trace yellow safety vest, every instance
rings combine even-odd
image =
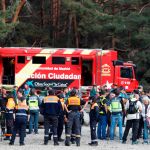
[[[10,110],[15,108],[15,104],[16,105],[13,98],[9,98],[7,104],[6,103],[6,108]]]

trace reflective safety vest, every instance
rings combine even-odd
[[[99,114],[103,114],[101,115],[106,114],[104,103],[104,99],[105,100],[107,99],[103,96],[100,96],[99,99],[98,104],[99,102]]]
[[[115,113],[119,112],[122,112],[122,106],[120,100],[121,99],[115,98],[111,100],[111,103],[110,108],[111,112],[117,112]]]
[[[80,98],[79,98],[75,96],[73,97],[69,97],[68,100],[68,106],[80,106]]]
[[[32,96],[28,98],[30,99],[28,101],[29,107],[30,110],[35,110],[39,109],[38,102],[38,100],[36,96]]]
[[[60,100],[63,110],[64,110],[64,99],[62,97]]]
[[[58,103],[59,99],[57,96],[48,96],[44,98],[44,103]]]
[[[93,110],[96,105],[98,108],[98,104],[96,103],[94,103],[93,105],[92,103],[91,110]]]
[[[16,105],[16,109],[17,111],[16,116],[27,116],[27,115],[26,111],[30,108],[27,106],[25,99],[23,102],[19,102],[17,106]]]
[[[9,98],[7,102],[6,107],[7,109],[12,110],[14,109],[16,105],[14,99],[13,98]]]

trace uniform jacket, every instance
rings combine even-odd
[[[40,113],[45,116],[48,115],[60,116],[59,115],[60,111],[62,108],[61,102],[60,101],[58,97],[54,95],[50,95],[52,96],[46,96],[43,101],[40,107]]]

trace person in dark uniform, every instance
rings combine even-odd
[[[96,133],[96,125],[98,121],[99,111],[99,107],[97,103],[96,104],[97,99],[98,98],[94,97],[93,96],[92,101],[89,115],[90,117],[90,123],[91,137],[91,143],[88,144],[92,146],[97,146],[98,144]]]
[[[61,104],[62,108],[59,114],[58,121],[58,126],[57,130],[58,140],[59,142],[63,142],[64,141],[61,137],[63,131],[64,119],[64,98],[62,94],[58,95],[58,96],[60,99]]]
[[[107,104],[106,94],[108,94],[103,90],[102,90],[98,93],[101,95],[97,98],[97,103],[99,107],[99,117],[98,122],[99,120],[98,125],[97,133],[98,139],[104,140],[106,139],[106,135],[107,119],[107,109],[108,111]]]
[[[55,94],[54,89],[53,91],[52,89],[48,91],[49,95],[45,97],[40,107],[40,111],[43,116],[44,114],[44,131],[45,129],[44,134],[44,145],[47,145],[48,143],[49,137],[49,133],[50,125],[52,125],[53,136],[54,144],[55,145],[59,145],[58,140],[57,132],[58,122],[58,118],[60,111],[62,107],[61,108],[61,103],[59,99]]]
[[[18,130],[19,132],[20,142],[19,140],[20,146],[26,145],[24,144],[24,140],[26,133],[26,129],[28,117],[28,106],[27,106],[25,98],[23,96],[23,90],[20,89],[17,94],[18,96],[18,103],[15,110],[15,119],[13,132],[9,145],[14,145],[15,140],[17,132]]]
[[[70,146],[70,141],[72,129],[72,128],[74,124],[75,133],[76,137],[76,145],[79,146],[80,146],[81,126],[80,117],[81,105],[83,105],[86,103],[80,99],[80,98],[76,96],[76,91],[77,93],[76,89],[73,89],[70,93],[70,97],[66,100],[65,105],[66,105],[68,110],[67,109],[68,115],[68,119],[66,123],[66,137],[65,144],[66,146]]]
[[[13,116],[14,110],[16,105],[15,100],[12,94],[8,96],[8,100],[6,106],[5,115],[6,121],[6,125],[7,131],[5,135],[6,137],[5,136],[4,140],[10,140],[10,138],[12,135],[13,128],[14,124],[14,114]]]
[[[5,134],[5,130],[6,120],[5,116],[6,104],[8,99],[8,95],[6,90],[3,86],[2,91],[0,102],[1,114],[1,126],[2,134],[4,135]]]

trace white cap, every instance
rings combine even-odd
[[[144,101],[149,101],[150,103],[150,98],[146,95],[144,95],[142,99]]]

